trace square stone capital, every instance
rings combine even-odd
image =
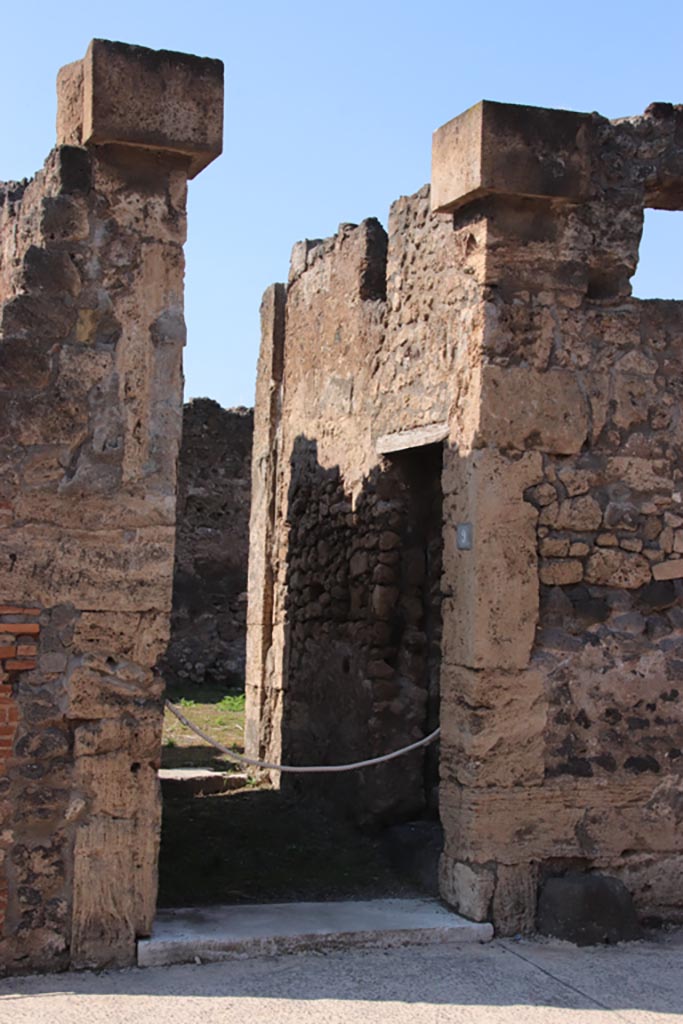
[[[432,159],[431,204],[433,212],[450,212],[482,196],[493,195],[558,198],[579,201],[587,197],[590,181],[589,138],[592,115],[567,111],[482,101],[438,129],[433,136]]]
[[[82,60],[61,69],[57,83],[58,98],[57,145],[117,144],[185,156],[189,159],[189,177],[193,177],[221,153],[223,116],[223,65],[221,61],[170,51],[157,51],[134,45],[95,39]]]

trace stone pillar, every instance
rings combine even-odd
[[[251,506],[248,592],[245,745],[248,756],[280,762],[282,749],[281,723],[282,709],[282,691],[278,676],[273,670],[275,631],[282,632],[274,623],[274,590],[276,491],[278,477],[279,433],[282,399],[286,287],[282,284],[273,284],[264,294],[261,307],[261,344],[257,371],[252,462],[252,502]],[[273,783],[279,785],[280,773],[273,773]],[[277,641],[282,648],[282,638]]]
[[[605,870],[626,879],[642,912],[670,903],[682,862],[683,837],[671,805],[681,781],[675,754],[681,716],[666,709],[679,698],[671,652],[681,643],[680,597],[673,584],[660,593],[656,582],[683,578],[683,565],[665,528],[681,519],[681,439],[671,414],[682,364],[683,303],[638,302],[630,297],[645,206],[676,207],[683,182],[680,110],[652,109],[645,117],[612,123],[598,116],[484,102],[444,126],[434,136],[431,208],[459,226],[471,219],[485,222],[481,301],[483,325],[474,357],[476,385],[454,411],[445,480],[445,579],[454,592],[444,607],[441,810],[446,838],[440,881],[443,897],[471,918],[492,918],[501,934],[533,929],[538,882],[572,864],[586,871]],[[471,523],[473,544],[465,550],[456,541],[457,523]]]
[[[133,963],[136,936],[149,934],[155,907],[160,808],[157,778],[161,739],[163,683],[153,669],[168,640],[175,530],[176,465],[182,420],[183,277],[187,182],[221,152],[223,87],[221,62],[95,39],[84,58],[59,72],[58,143],[42,171],[27,185],[1,191],[0,400],[0,630],[18,657],[0,662],[1,699],[11,701],[4,718],[15,730],[2,767],[2,873],[6,881],[7,908],[0,940],[0,961],[10,970]],[[32,644],[23,643],[33,622]]]

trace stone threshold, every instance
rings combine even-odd
[[[138,941],[137,964],[141,967],[193,962],[210,962],[313,950],[349,948],[389,948],[406,945],[455,944],[491,941],[493,934],[492,924],[469,921],[449,910],[436,899],[380,899],[368,901],[356,901],[208,907],[160,910],[155,920],[152,937]]]
[[[158,769],[158,774],[164,798],[209,795],[240,789],[248,785],[248,776],[244,773],[215,771],[211,769],[199,768],[185,768],[165,769]]]

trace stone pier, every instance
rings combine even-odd
[[[136,937],[149,934],[155,906],[160,806],[157,778],[161,738],[163,682],[153,669],[168,640],[175,534],[176,466],[182,419],[183,280],[187,182],[222,151],[223,67],[219,61],[95,39],[83,59],[62,69],[58,81],[57,145],[33,180],[0,185],[0,818],[0,964],[9,971],[133,963]]]

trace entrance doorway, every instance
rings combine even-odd
[[[443,444],[434,443],[393,453],[389,457],[392,469],[400,482],[404,500],[404,515],[401,533],[401,599],[400,604],[402,635],[398,653],[397,669],[412,680],[423,702],[423,735],[430,734],[439,724],[441,650],[442,507],[443,503],[441,482]],[[438,819],[439,743],[425,748],[423,769],[425,816]]]

